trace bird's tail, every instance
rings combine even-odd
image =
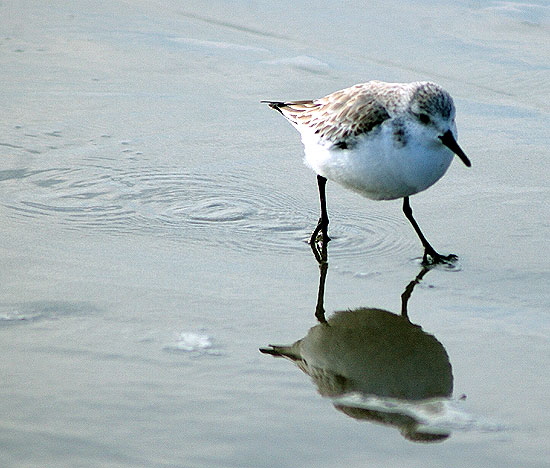
[[[267,347],[258,348],[260,352],[271,355],[275,357],[283,357],[295,361],[301,359],[299,355],[295,351],[293,346],[270,345]]]
[[[308,111],[317,106],[313,100],[295,101],[270,101],[266,100],[261,102],[269,105],[269,107],[277,111],[281,114],[295,127],[299,130],[301,117],[303,120],[304,115],[308,116]]]
[[[284,115],[283,111],[280,109],[286,105],[286,103],[282,101],[275,101],[263,100],[259,102],[266,104],[271,108],[278,111],[279,112]]]

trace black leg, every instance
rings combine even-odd
[[[320,323],[327,323],[325,316],[324,302],[325,286],[326,278],[328,270],[328,262],[324,262],[319,264],[320,272],[317,301],[316,306],[316,310],[315,315]]]
[[[430,266],[425,265],[417,276],[407,286],[401,296],[401,315],[405,318],[410,322],[408,315],[408,302],[415,286],[420,283],[420,282],[430,269]]]
[[[404,197],[403,206],[403,212],[412,225],[420,240],[424,248],[423,264],[426,265],[438,263],[448,263],[457,259],[456,255],[450,254],[452,255],[445,256],[438,254],[433,247],[432,247],[423,234],[413,216],[412,208],[410,206],[409,197]],[[431,258],[431,261],[428,259]]]
[[[329,222],[326,205],[326,200],[325,187],[327,180],[324,176],[317,175],[317,179],[321,209],[321,216],[315,229],[312,234],[310,238],[310,244],[312,245],[316,243],[318,239],[319,231],[322,235],[322,240],[324,244],[328,243],[330,239],[328,235],[328,226]]]

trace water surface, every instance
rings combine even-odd
[[[2,220],[0,322],[2,365],[0,442],[3,466],[236,467],[430,466],[539,467],[547,465],[549,330],[548,260],[549,214],[548,164],[550,11],[545,2],[423,2],[380,4],[325,2],[301,5],[295,3],[135,1],[98,6],[79,1],[5,3],[0,6],[1,133],[0,214]],[[455,97],[461,146],[474,163],[470,170],[456,163],[436,186],[410,199],[418,221],[435,248],[461,258],[455,268],[436,268],[422,274],[419,243],[401,212],[400,202],[369,202],[332,184],[327,186],[332,238],[322,304],[328,324],[354,310],[366,330],[379,325],[384,332],[364,335],[349,352],[364,355],[364,364],[374,366],[373,349],[407,352],[401,345],[412,335],[418,359],[414,379],[400,366],[374,375],[362,385],[348,384],[356,366],[331,353],[314,356],[344,368],[311,366],[309,376],[291,362],[259,353],[270,344],[291,344],[319,330],[319,265],[305,242],[318,217],[315,176],[302,164],[299,136],[278,114],[258,103],[262,99],[310,99],[370,78],[389,81],[436,80]],[[433,391],[421,394],[402,389],[429,382],[424,361],[438,366]],[[409,431],[411,420],[432,437],[431,444]],[[402,314],[402,293],[410,291],[406,320]],[[393,380],[403,386],[400,393],[384,391]]]

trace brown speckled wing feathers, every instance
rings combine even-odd
[[[336,145],[344,148],[359,135],[368,133],[381,124],[390,117],[385,107],[370,90],[358,85],[350,88],[335,92],[325,97],[315,100],[283,102],[267,102],[271,107],[277,110],[296,126],[301,127],[305,126],[311,128],[321,139],[329,141]]]

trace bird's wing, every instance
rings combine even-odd
[[[345,143],[353,140],[360,135],[367,134],[388,119],[390,115],[383,104],[369,88],[361,85],[356,86],[336,92],[316,100],[282,102],[278,101],[264,101],[284,116],[295,126],[299,129],[307,127],[314,131],[322,140],[326,140],[338,146],[347,147]]]

